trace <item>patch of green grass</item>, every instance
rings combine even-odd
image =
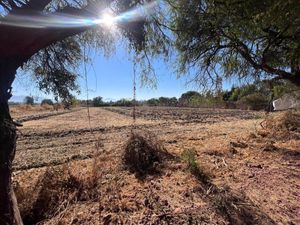
[[[259,119],[263,119],[265,117],[262,115],[256,115],[255,114],[254,119],[258,120]]]
[[[189,150],[184,150],[181,157],[182,157],[182,160],[186,163],[188,168],[191,172],[197,170],[198,168],[198,164],[196,160],[196,154],[195,150],[187,149]]]
[[[193,149],[186,149],[188,150],[184,150],[181,156],[182,160],[187,164],[187,169],[200,181],[205,185],[209,185],[211,182],[210,178],[209,177],[203,170],[199,165],[196,158],[197,154],[195,150]]]

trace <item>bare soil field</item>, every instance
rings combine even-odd
[[[23,126],[19,130],[16,158],[14,162],[14,184],[21,211],[25,224],[242,224],[300,224],[300,137],[299,130],[292,130],[282,135],[274,135],[266,129],[265,116],[262,112],[235,110],[180,108],[137,107],[137,120],[133,126],[131,115],[133,111],[129,108],[114,107],[110,108],[90,108],[90,118],[85,107],[59,113],[49,112],[28,112],[29,115],[13,113],[15,119],[23,121]],[[124,146],[133,131],[140,133],[147,133],[156,137],[172,157],[167,158],[157,166],[157,172],[139,176],[125,169],[122,160]]]

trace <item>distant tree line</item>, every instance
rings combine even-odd
[[[233,87],[229,90],[209,91],[204,92],[190,91],[182,94],[180,98],[172,97],[166,97],[152,98],[148,100],[134,102],[138,106],[156,106],[179,107],[208,107],[231,108],[262,110],[262,109],[271,110],[272,101],[279,98],[285,94],[290,92],[297,88],[286,81],[271,81],[266,80],[262,81],[258,81],[250,84],[245,84],[239,87]],[[80,104],[97,107],[108,106],[121,106],[130,107],[134,105],[133,100],[123,99],[108,102],[104,101],[102,97],[96,97],[93,99],[88,101],[80,101]]]
[[[67,100],[62,101],[60,104],[63,108],[69,108],[77,106],[104,107],[112,106],[131,107],[135,105],[140,106],[151,106],[174,107],[207,107],[230,108],[251,109],[256,110],[269,109],[273,100],[277,99],[290,92],[297,89],[294,85],[285,81],[271,81],[265,80],[263,81],[259,81],[249,84],[245,84],[238,87],[232,86],[230,90],[208,91],[204,92],[190,91],[183,93],[179,98],[173,97],[166,97],[152,98],[148,100],[138,101],[134,102],[133,100],[124,98],[114,101],[104,101],[102,97],[98,96],[89,100],[81,100],[77,99],[73,96]],[[45,105],[55,106],[59,103],[50,99],[43,99],[40,104]],[[26,96],[24,99],[24,104],[31,105],[35,104],[33,96]]]

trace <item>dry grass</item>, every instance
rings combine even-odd
[[[18,105],[11,107],[11,111],[12,113],[23,112],[32,111],[34,107],[35,106],[24,104],[20,105]]]
[[[223,115],[211,110],[204,115],[205,119],[201,122],[201,114],[197,119],[196,110],[170,109],[156,111],[171,117],[170,121],[138,119],[136,129],[149,129],[152,134],[136,133],[143,137],[132,142],[140,146],[147,135],[155,139],[157,134],[164,144],[161,149],[166,149],[174,155],[181,156],[183,160],[154,162],[149,168],[155,168],[160,174],[150,174],[143,180],[120,167],[128,138],[132,141],[131,131],[131,117],[110,112],[100,108],[91,108],[92,134],[90,130],[85,110],[25,122],[18,143],[15,181],[20,181],[17,188],[18,198],[24,215],[32,215],[38,199],[49,198],[40,204],[47,208],[47,202],[52,202],[52,208],[56,206],[56,211],[46,210],[38,223],[46,225],[79,224],[275,224],[298,224],[299,180],[299,140],[279,140],[254,134],[256,125],[262,121],[258,118],[230,117],[230,121],[226,120]],[[20,165],[32,166],[35,162],[43,163],[44,167],[20,171]],[[100,156],[96,159],[83,160],[79,156],[93,155],[95,144]],[[68,166],[57,166],[53,169],[46,169],[48,165],[60,165],[66,157],[72,160]],[[269,140],[273,144],[268,152],[261,150]],[[45,170],[51,179],[44,178]],[[59,191],[51,187],[53,183]],[[151,108],[147,112],[152,116]],[[296,133],[288,128],[289,133]],[[235,148],[234,155],[230,149]],[[279,112],[271,115],[279,116]],[[230,111],[225,111],[225,117]],[[56,199],[60,206],[52,199]],[[279,150],[274,151],[273,146]],[[185,148],[190,151],[183,152]],[[177,120],[179,117],[185,120]]]
[[[47,111],[61,110],[65,109],[64,108],[62,104],[48,105],[50,104],[34,105],[25,104],[21,104],[19,105],[11,106],[11,112],[12,114],[25,113],[35,112],[35,113]]]
[[[46,104],[42,104],[41,107],[46,110],[54,110],[54,106],[52,105]]]
[[[287,111],[274,116],[272,116],[266,120],[266,128],[270,130],[280,130],[285,131],[283,130],[291,131],[300,132],[300,113],[292,111]]]
[[[77,173],[75,168],[67,165],[60,167],[48,167],[45,172],[40,175],[34,189],[30,189],[22,188],[17,182],[15,185],[15,190],[20,206],[20,210],[25,224],[36,224],[49,219],[54,218],[63,213],[69,207],[77,202],[92,201],[98,198],[97,187],[97,176],[94,169],[92,169],[81,175]],[[52,224],[58,224],[59,221],[52,220]]]
[[[285,111],[287,112],[282,112],[271,115],[266,118],[261,124],[261,125],[263,129],[258,132],[258,134],[264,137],[274,138],[285,139],[297,138],[300,137],[300,114],[299,112],[289,111]]]

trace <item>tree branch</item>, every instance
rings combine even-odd
[[[17,27],[7,26],[0,23],[0,59],[9,57],[12,58],[21,58],[27,60],[34,54],[40,50],[58,41],[66,38],[83,32],[93,27],[89,26],[78,27],[64,28],[37,28]],[[87,7],[80,9],[71,7],[67,7],[58,12],[78,17],[79,15],[83,18],[90,17],[94,17],[93,13],[90,12]],[[41,15],[42,19],[46,20],[50,20],[54,16],[55,18],[56,13]],[[44,4],[35,5],[35,7],[41,7],[46,5],[49,0],[45,1],[41,0]],[[37,0],[31,0],[32,4]]]
[[[51,4],[49,3],[53,0],[29,0],[29,2],[21,8],[23,9],[41,11],[43,11],[48,4]]]

